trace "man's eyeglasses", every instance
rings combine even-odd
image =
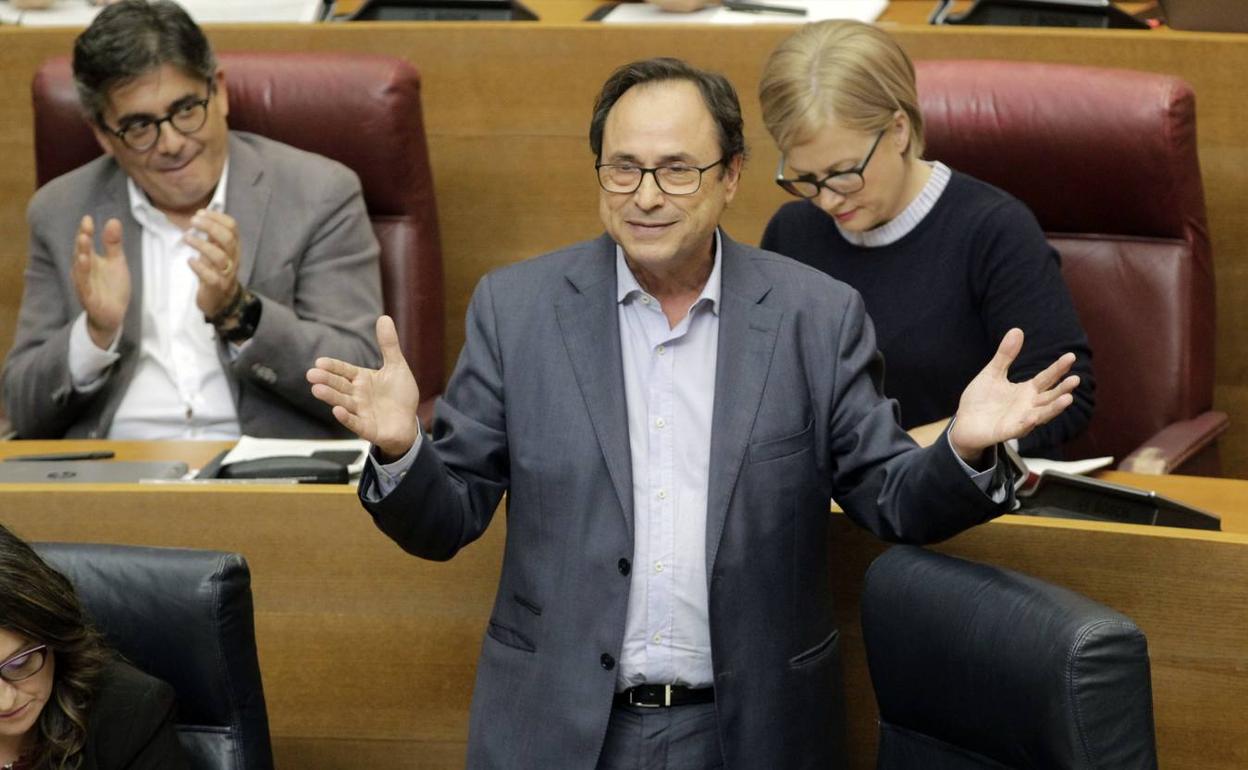
[[[22,651],[0,663],[0,680],[11,683],[16,683],[34,676],[42,670],[46,662],[47,656],[46,645],[39,645]]]
[[[111,129],[105,126],[105,130],[117,137],[129,148],[137,152],[144,152],[152,148],[158,141],[162,125],[167,122],[182,135],[192,134],[204,127],[207,117],[207,109],[212,93],[210,88],[208,96],[202,99],[186,101],[161,118],[137,118],[128,122],[117,129]]]
[[[674,164],[652,168],[647,168],[625,163],[615,164],[607,164],[599,163],[595,165],[600,186],[609,193],[630,194],[639,189],[646,174],[652,174],[659,189],[664,193],[670,195],[690,195],[696,193],[700,188],[703,173],[708,170],[724,162],[724,157],[702,168],[683,164]]]
[[[888,131],[887,127],[879,133],[863,161],[855,168],[844,171],[834,172],[820,179],[811,174],[804,174],[796,178],[785,178],[783,175],[786,159],[782,154],[776,174],[776,183],[787,192],[798,197],[809,199],[818,197],[821,189],[825,188],[839,195],[847,195],[860,191],[865,185],[863,174],[882,138]]]

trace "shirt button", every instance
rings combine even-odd
[[[620,558],[616,565],[621,575],[628,576],[631,570],[631,562],[626,558]]]
[[[667,498],[667,491],[664,489],[660,489],[657,494],[658,498],[662,500]]]
[[[665,355],[666,350],[665,345],[659,345],[656,351],[659,356]]]
[[[650,296],[642,295],[640,301],[645,305],[649,305],[651,302]]]
[[[610,671],[615,667],[615,660],[609,653],[603,653],[600,658],[600,663],[603,669]]]
[[[662,562],[657,562],[655,565],[655,570],[658,574],[664,571],[664,566]]]
[[[656,419],[655,423],[656,427],[661,429],[667,424],[664,418],[661,417]]]
[[[656,633],[653,638],[654,643],[661,643],[662,639],[661,634]]]

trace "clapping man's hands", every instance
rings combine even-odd
[[[215,318],[232,305],[241,289],[237,276],[240,242],[236,221],[227,214],[202,209],[193,216],[184,241],[198,252],[198,256],[190,259],[188,264],[199,280],[196,301],[197,305],[206,318]]]
[[[91,216],[83,216],[75,240],[75,254],[71,271],[71,276],[80,303],[86,312],[87,330],[93,343],[100,349],[109,349],[124,320],[131,294],[131,278],[123,247],[122,225],[118,219],[109,219],[105,224],[100,238],[105,251],[102,255],[95,250],[95,225]]]

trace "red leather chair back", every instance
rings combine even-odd
[[[230,92],[230,128],[256,133],[337,160],[355,171],[361,179],[366,206],[381,248],[381,267],[385,309],[395,319],[404,352],[418,379],[427,405],[442,390],[444,379],[444,323],[442,266],[435,200],[422,119],[419,72],[399,58],[343,53],[265,53],[222,53],[217,56]],[[83,117],[75,91],[69,58],[60,57],[41,64],[33,83],[37,183],[41,185],[97,157],[101,151]]]
[[[927,156],[1011,192],[1030,207],[1062,258],[1063,272],[1091,344],[1097,386],[1095,411],[1088,432],[1065,448],[1069,457],[1112,455],[1121,459],[1166,425],[1199,415],[1212,407],[1215,333],[1214,281],[1196,139],[1194,93],[1180,78],[1139,72],[1039,63],[995,61],[924,61],[916,63],[921,106],[926,121]]]

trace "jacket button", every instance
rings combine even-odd
[[[601,667],[609,671],[613,669],[615,665],[615,660],[609,653],[603,653],[600,658]]]
[[[630,575],[631,567],[630,561],[626,558],[620,558],[617,564],[618,569],[621,575],[626,576]]]

